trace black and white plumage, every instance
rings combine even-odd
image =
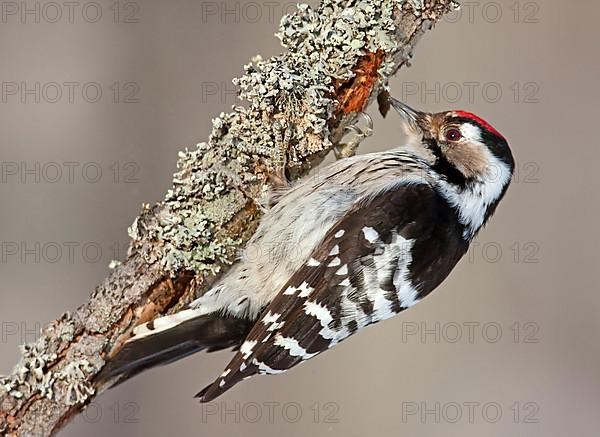
[[[240,260],[218,284],[180,313],[161,318],[137,328],[133,337],[103,371],[100,379],[119,382],[149,367],[171,361],[199,350],[213,350],[236,346],[240,348],[220,377],[197,395],[203,401],[210,401],[240,381],[253,375],[280,373],[330,348],[368,325],[387,319],[423,299],[443,281],[466,252],[470,242],[492,214],[508,188],[514,166],[512,154],[504,137],[479,117],[463,111],[453,111],[436,114],[418,112],[393,99],[391,104],[404,116],[409,140],[405,146],[387,151],[345,159],[327,168],[318,176],[302,180],[279,198],[277,203],[267,212],[248,246],[260,249],[261,257]]]

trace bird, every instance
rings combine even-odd
[[[138,326],[120,351],[103,368],[96,380],[100,384],[116,385],[149,368],[174,361],[196,352],[233,349],[233,357],[220,375],[196,395],[200,402],[210,402],[241,381],[258,374],[279,374],[333,347],[369,325],[388,319],[421,301],[442,283],[467,251],[471,242],[492,216],[510,186],[515,162],[506,138],[482,118],[468,111],[456,110],[434,113],[419,111],[390,96],[389,103],[401,117],[405,139],[402,144],[385,151],[354,156],[340,160],[278,192],[247,246],[254,248],[254,256],[242,256],[214,286],[182,310]]]

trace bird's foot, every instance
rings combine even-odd
[[[358,115],[364,118],[366,126],[362,128],[358,126],[359,122],[351,125],[345,128],[346,132],[352,132],[357,135],[348,142],[340,143],[334,147],[334,152],[337,159],[347,158],[355,155],[357,149],[362,142],[373,134],[373,129],[374,125],[371,116],[366,113],[362,112]]]

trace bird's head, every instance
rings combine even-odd
[[[400,114],[405,121],[405,131],[409,138],[408,144],[419,145],[425,149],[426,158],[431,161],[431,167],[447,181],[450,190],[460,194],[456,203],[464,203],[462,213],[466,215],[480,215],[481,219],[469,219],[473,233],[490,217],[509,186],[515,164],[514,159],[506,138],[487,122],[476,115],[462,110],[455,110],[436,113],[430,113],[418,111],[391,97],[390,103]]]
[[[458,110],[447,111],[434,114],[418,111],[395,99],[391,99],[391,104],[401,115],[405,121],[405,131],[409,138],[409,143],[420,143],[432,154],[435,161],[434,166],[440,167],[441,172],[456,182],[462,178],[466,182],[476,180],[485,180],[497,176],[501,165],[505,171],[512,173],[514,166],[514,160],[506,138],[487,122],[478,116],[469,112]]]

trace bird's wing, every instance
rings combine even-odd
[[[265,309],[241,347],[220,377],[197,395],[204,402],[212,400],[240,381],[257,373],[266,374],[280,373],[326,350],[369,324],[385,319],[412,305],[419,299],[420,284],[414,282],[410,269],[415,264],[412,253],[414,242],[430,239],[440,212],[440,197],[428,183],[401,185],[357,205],[331,229],[306,263],[296,271],[286,285]]]

